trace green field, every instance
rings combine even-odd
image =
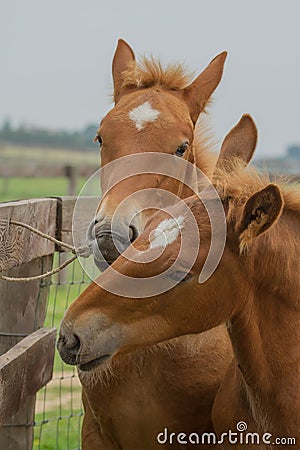
[[[0,181],[0,202],[19,200],[33,198],[37,198],[67,195],[68,181],[66,177],[50,178],[11,178],[8,180],[4,180],[1,176]],[[86,180],[79,177],[77,189],[78,193],[84,184]]]
[[[91,152],[74,151],[61,149],[33,148],[21,147],[0,144],[0,164],[2,168],[9,167],[15,167],[16,173],[21,165],[36,165],[40,164],[52,166],[52,164],[64,166],[69,165],[76,167],[83,165],[99,166],[99,151]],[[68,180],[66,177],[46,178],[24,178],[26,177],[0,177],[0,202],[43,197],[68,195]],[[78,178],[77,183],[77,192],[78,194],[86,180],[83,178]]]

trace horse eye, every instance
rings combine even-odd
[[[175,155],[182,157],[185,152],[188,148],[189,145],[188,142],[186,142],[184,143],[176,149]]]
[[[94,142],[98,142],[101,148],[103,142],[102,139],[103,138],[99,135],[96,135],[94,139]]]

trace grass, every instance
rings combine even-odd
[[[76,450],[80,448],[80,438],[82,419],[82,412],[74,410],[70,416],[70,410],[65,410],[59,408],[53,411],[54,416],[59,418],[59,420],[54,420],[44,419],[43,413],[36,415],[36,421],[38,425],[35,428],[33,450],[63,450],[72,449]]]
[[[0,177],[0,202],[19,200],[33,198],[37,198],[67,195],[68,185],[68,180],[66,177],[48,178],[28,178],[16,177],[5,180],[3,177]],[[78,180],[77,192],[79,192],[86,180],[81,177]]]
[[[35,165],[40,163],[44,165],[61,164],[62,166],[71,165],[77,167],[83,164],[99,167],[99,151],[95,147],[95,152],[87,151],[86,152],[80,151],[60,149],[35,148],[16,146],[8,144],[0,144],[0,163],[2,167],[11,166],[19,167],[23,164],[27,166],[31,164]],[[36,178],[14,177],[8,178],[0,177],[0,202],[43,197],[67,195],[68,187],[68,179],[65,177],[49,178]],[[83,178],[78,178],[77,194],[86,180]]]

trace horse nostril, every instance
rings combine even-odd
[[[72,335],[64,336],[66,335],[61,335],[59,339],[61,343],[66,348],[68,352],[73,354],[77,354],[80,348],[81,343],[79,337],[75,334],[70,334]]]
[[[138,237],[138,233],[136,228],[132,225],[130,225],[129,228],[129,238],[131,243]]]
[[[73,334],[72,338],[72,342],[70,346],[69,344],[69,348],[73,350],[74,348],[74,350],[78,350],[81,344],[80,341],[79,337],[75,334]]]

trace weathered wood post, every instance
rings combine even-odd
[[[46,304],[49,288],[48,284],[39,280],[21,283],[14,283],[0,280],[0,355],[6,352],[18,343],[17,350],[13,349],[0,358],[0,423],[5,425],[0,427],[0,450],[31,450],[33,441],[33,428],[35,405],[35,392],[51,379],[52,373],[55,335],[54,331],[45,332],[31,341],[29,337],[19,343],[24,337],[43,326],[46,310]],[[55,247],[53,243],[38,236],[23,228],[10,224],[8,220],[13,219],[29,224],[46,233],[55,236],[56,232],[56,209],[57,203],[55,199],[40,199],[0,204],[0,271],[6,275],[16,277],[24,277],[40,274],[51,269]],[[11,396],[7,396],[7,392],[11,392]]]

